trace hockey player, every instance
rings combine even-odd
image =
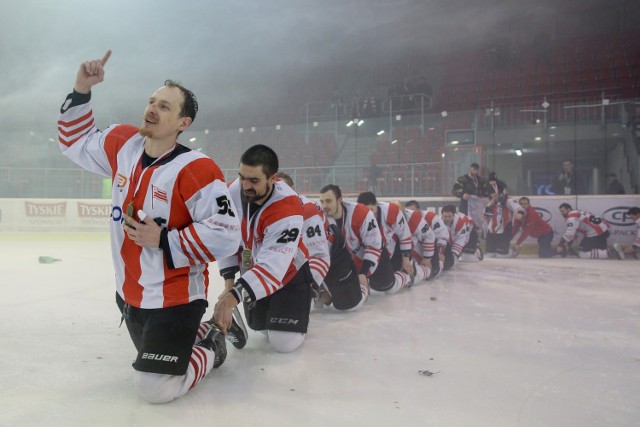
[[[213,320],[225,331],[232,323],[232,311],[235,306],[243,302],[245,317],[250,328],[257,331],[266,331],[269,343],[277,352],[293,352],[304,342],[309,322],[312,277],[308,262],[309,254],[301,238],[304,220],[302,207],[298,194],[276,177],[279,165],[277,154],[266,145],[254,145],[246,150],[240,158],[239,177],[229,187],[233,203],[238,207],[241,218],[242,243],[233,256],[217,260],[220,271],[225,280],[225,288],[215,306]],[[239,271],[240,277],[234,280]]]
[[[607,239],[609,236],[609,224],[604,220],[585,211],[574,210],[568,203],[562,203],[559,208],[561,214],[566,220],[566,230],[561,239],[556,251],[564,257],[567,253],[569,248],[580,232],[584,237],[580,242],[578,248],[578,255],[580,258],[597,259],[608,259],[608,254]]]
[[[524,214],[524,210],[515,200],[508,197],[505,183],[497,178],[496,172],[491,172],[489,176],[488,192],[490,200],[485,210],[485,219],[487,224],[486,247],[486,254],[491,257],[507,257],[509,254],[509,243],[512,237],[513,221],[517,214]]]
[[[357,202],[366,206],[373,213],[382,234],[384,249],[381,254],[379,266],[372,275],[370,281],[371,288],[379,292],[384,292],[388,294],[393,294],[406,287],[413,285],[414,270],[411,258],[412,240],[404,216],[396,205],[385,202],[378,202],[373,192],[363,192],[358,197]]]
[[[415,275],[413,279],[414,284],[418,283],[431,277],[431,260],[435,251],[435,235],[433,231],[426,222],[424,216],[420,210],[405,209],[404,205],[398,201],[392,202],[400,209],[404,216],[411,235],[412,243],[412,258]]]
[[[478,261],[484,259],[478,244],[478,234],[474,229],[473,221],[467,216],[461,213],[456,213],[456,208],[452,205],[447,205],[442,208],[441,215],[444,222],[449,228],[451,236],[450,240],[451,244],[450,248],[445,255],[444,270],[451,268],[460,259],[467,261]]]
[[[320,205],[311,200],[304,195],[298,194],[303,207],[303,225],[302,240],[309,253],[309,266],[314,280],[312,286],[315,293],[320,294],[322,289],[323,283],[330,266],[330,259],[328,233],[328,222]],[[294,189],[294,182],[290,175],[280,171],[276,174],[278,178]]]
[[[59,146],[63,154],[85,169],[112,178],[112,209],[110,227],[112,257],[115,269],[116,301],[137,352],[134,368],[134,385],[141,396],[149,402],[164,403],[181,396],[198,383],[213,368],[222,364],[226,356],[225,342],[220,328],[214,324],[206,336],[195,345],[198,328],[207,306],[208,263],[232,255],[240,242],[239,222],[222,173],[213,160],[178,143],[177,136],[191,125],[198,109],[195,95],[179,84],[170,80],[153,93],[145,109],[141,126],[113,125],[104,131],[96,129],[90,100],[92,87],[103,81],[105,65],[111,54],[109,50],[103,58],[82,63],[77,73],[74,89],[62,105],[58,128]]]
[[[377,269],[382,250],[382,236],[372,213],[364,206],[360,204],[343,200],[341,189],[336,185],[330,184],[320,189],[320,203],[329,221],[329,236],[332,242],[330,251],[331,257],[330,267],[325,279],[325,283],[331,296],[332,306],[338,310],[346,310],[355,311],[362,307],[369,295],[369,277]]]
[[[614,255],[620,259],[624,259],[628,255],[632,256],[633,258],[638,259],[640,254],[640,207],[631,207],[627,213],[627,214],[635,223],[636,231],[636,235],[634,241],[630,246],[620,247],[617,243],[612,245],[613,250],[615,251]]]
[[[434,256],[433,254],[431,265],[431,278],[433,278],[440,274],[443,270],[446,247],[449,243],[450,236],[448,227],[442,219],[442,217],[435,212],[430,210],[422,211],[425,221],[433,231],[436,238]],[[406,203],[407,208],[415,210],[420,210],[419,202],[415,200],[411,200]]]

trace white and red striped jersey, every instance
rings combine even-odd
[[[410,232],[405,217],[399,207],[395,204],[387,202],[377,202],[378,211],[377,220],[381,230],[383,239],[383,243],[391,258],[394,252],[397,243],[401,251],[411,251],[412,247],[412,241]]]
[[[492,234],[500,234],[504,232],[510,222],[513,223],[515,220],[516,214],[520,213],[524,216],[525,212],[515,199],[506,197],[507,198],[504,204],[498,203],[492,207],[492,211],[493,215],[487,220],[488,232]]]
[[[423,258],[430,258],[434,255],[436,235],[427,223],[421,210],[417,210],[406,209],[404,213],[412,238],[414,258],[420,259]]]
[[[303,224],[303,233],[302,237],[309,254],[309,266],[315,282],[319,285],[322,283],[330,267],[330,255],[327,228],[328,230],[328,222],[325,217],[324,212],[318,204],[303,195],[299,195],[302,204],[304,221]]]
[[[639,218],[635,221],[636,231],[636,235],[633,244],[633,246],[640,248],[640,218]]]
[[[142,308],[159,308],[183,304],[198,299],[206,299],[209,282],[207,264],[236,252],[240,241],[239,222],[222,173],[214,161],[199,152],[191,150],[179,144],[146,167],[142,167],[145,139],[134,126],[114,125],[102,132],[96,128],[88,95],[73,93],[68,96],[62,108],[58,126],[59,146],[63,154],[82,167],[103,176],[112,178],[111,247],[117,291],[127,304]],[[140,209],[167,230],[165,245],[161,244],[163,250],[138,246],[124,233],[122,213],[131,202],[136,211]]]
[[[460,256],[461,252],[468,242],[470,238],[470,234],[473,224],[471,218],[457,211],[454,215],[451,223],[449,227],[449,230],[451,237],[452,252],[458,256]]]
[[[433,211],[428,210],[426,211],[422,211],[424,215],[424,219],[433,231],[435,235],[436,239],[436,244],[438,247],[445,246],[449,243],[451,238],[448,227],[442,219],[442,217]]]
[[[229,186],[232,201],[242,215],[240,227],[242,232],[242,240],[240,249],[237,254],[217,261],[222,276],[227,271],[240,269],[241,276],[237,281],[248,294],[252,301],[271,295],[287,284],[304,264],[308,262],[309,255],[301,237],[304,220],[301,201],[297,193],[282,181],[275,181],[271,195],[261,206],[246,203],[241,196],[241,186],[237,178]],[[247,267],[242,265],[242,253],[245,249],[251,251],[251,265]]]
[[[566,220],[566,230],[561,239],[568,243],[573,241],[576,237],[577,232],[581,234],[585,237],[594,237],[604,233],[609,230],[610,227],[607,221],[588,212],[584,211],[575,210],[568,213]]]
[[[363,262],[365,260],[369,261],[372,265],[368,272],[369,275],[373,273],[377,267],[382,252],[382,235],[372,212],[364,205],[354,202],[342,201],[343,215],[341,219],[337,220],[331,217],[327,217],[329,223],[335,225],[337,229],[342,232],[346,247],[353,259],[357,271],[361,271]]]

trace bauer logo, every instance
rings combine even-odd
[[[27,217],[64,217],[66,213],[66,202],[54,203],[43,203],[25,202],[25,213]]]
[[[78,208],[78,216],[81,218],[109,218],[111,211],[111,204],[94,204],[84,203],[78,202],[77,206]]]
[[[614,207],[607,210],[603,213],[602,218],[608,222],[613,225],[622,226],[631,226],[635,223],[627,216],[627,212],[631,208],[627,207],[618,206],[620,207]]]
[[[535,208],[536,213],[537,212],[541,219],[542,219],[546,222],[549,222],[551,219],[551,213],[547,210],[543,208]]]

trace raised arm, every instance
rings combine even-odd
[[[81,64],[77,73],[74,89],[77,93],[88,94],[93,86],[100,83],[104,80],[104,75],[105,73],[104,68],[111,55],[112,51],[108,50],[102,58],[93,60],[86,61]]]

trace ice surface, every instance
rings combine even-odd
[[[294,354],[278,354],[269,348],[263,334],[251,332],[248,347],[239,351],[230,346],[226,363],[185,396],[166,405],[150,405],[139,398],[133,388],[131,363],[136,355],[125,327],[119,328],[120,317],[114,299],[113,273],[106,235],[0,235],[0,313],[0,426],[334,426],[566,426],[640,426],[640,282],[640,261],[517,258],[513,259],[487,259],[477,264],[460,264],[434,281],[423,283],[393,296],[373,296],[359,313],[338,313],[331,310],[313,311],[307,342]],[[40,254],[63,259],[50,265],[37,264]],[[223,284],[214,273],[215,281],[209,295],[214,301]],[[420,371],[438,372],[428,377]]]

